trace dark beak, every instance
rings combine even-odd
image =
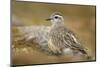
[[[46,18],[46,21],[50,21],[51,19],[52,18],[48,18],[47,20]]]

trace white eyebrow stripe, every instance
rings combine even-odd
[[[60,15],[56,15],[54,16],[63,17]]]

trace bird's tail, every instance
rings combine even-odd
[[[80,50],[86,59],[89,60],[93,58],[89,55],[88,54],[85,50]]]

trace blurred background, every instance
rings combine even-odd
[[[28,43],[23,43],[23,41],[19,42],[15,42],[14,40],[16,40],[16,36],[14,35],[18,34],[18,32],[16,28],[18,26],[25,25],[23,26],[38,25],[42,25],[49,26],[52,24],[49,22],[45,21],[52,13],[57,12],[61,12],[64,17],[65,25],[68,28],[77,34],[80,40],[83,45],[87,50],[88,54],[92,56],[92,59],[90,60],[95,60],[96,37],[96,26],[95,28],[96,20],[96,6],[83,5],[79,5],[63,4],[44,3],[30,2],[15,2],[15,0],[12,0],[12,30],[11,32],[13,37],[12,38],[12,63],[15,64],[33,64],[50,63],[54,63],[65,62],[69,62],[80,61],[79,58],[75,57],[77,58],[63,56],[59,58],[55,56],[49,56],[39,50],[32,44],[29,44],[34,46],[25,45]]]

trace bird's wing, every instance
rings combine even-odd
[[[69,47],[73,49],[79,50],[80,51],[85,54],[86,54],[86,53],[83,47],[80,43],[78,38],[73,32],[66,29],[63,30],[67,30],[62,33],[65,35],[62,35],[64,43]]]
[[[80,44],[76,36],[71,33],[67,32],[64,32],[63,39],[65,43],[69,46],[73,48],[81,48]]]

